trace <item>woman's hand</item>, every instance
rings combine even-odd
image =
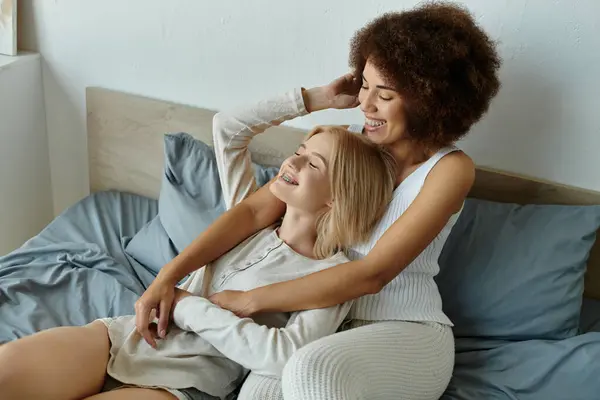
[[[359,106],[358,96],[362,82],[352,74],[348,73],[336,79],[324,86],[312,88],[307,90],[303,90],[303,95],[305,106],[308,112],[314,112],[330,108],[341,109],[353,108]]]
[[[360,80],[351,73],[348,73],[336,79],[324,87],[327,92],[331,102],[331,108],[342,109],[353,108],[359,105],[358,95],[362,84]]]
[[[232,312],[239,317],[243,318],[252,316],[254,313],[253,303],[251,297],[250,292],[240,291],[227,290],[214,294],[208,298],[211,302],[219,306]]]
[[[156,349],[156,343],[155,336],[151,330],[150,323],[152,313],[155,309],[159,320],[157,331],[159,337],[164,339],[169,321],[169,318],[175,295],[175,284],[167,280],[156,278],[135,304],[136,322],[136,327],[138,331],[150,346]]]

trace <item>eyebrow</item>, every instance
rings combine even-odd
[[[326,160],[323,156],[316,152],[310,152],[311,154],[316,156],[321,159],[325,166],[328,166],[328,164]],[[299,148],[300,147],[306,150],[306,146],[304,144],[300,144]]]
[[[389,90],[397,92],[397,90],[391,87],[386,86],[382,85],[376,85],[376,87],[380,89]],[[364,75],[365,74],[361,75],[363,80],[368,83],[368,82],[364,76]]]

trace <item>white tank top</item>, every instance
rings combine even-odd
[[[438,235],[421,254],[377,294],[364,296],[355,301],[350,314],[350,318],[373,321],[384,320],[428,321],[451,325],[453,324],[442,311],[442,303],[438,288],[434,280],[439,271],[438,259],[448,236],[452,228],[460,215],[460,211],[451,217],[447,224]],[[361,258],[368,254],[387,229],[398,219],[414,200],[421,189],[428,174],[438,161],[446,155],[459,149],[453,146],[449,146],[440,150],[421,165],[405,179],[401,183],[394,191],[393,198],[384,215],[374,230],[369,240],[352,248],[348,253],[348,257],[352,259]],[[362,125],[352,125],[348,128],[351,132],[362,133]]]

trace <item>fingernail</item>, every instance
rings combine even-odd
[[[164,330],[161,331],[161,336],[164,338],[166,334],[166,331]]]

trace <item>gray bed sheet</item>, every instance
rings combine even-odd
[[[125,253],[125,249],[130,239],[158,213],[158,201],[131,194],[111,191],[93,194],[74,205],[57,217],[40,233],[28,241],[20,248],[0,258],[0,343],[8,342],[41,330],[59,326],[82,325],[102,317],[132,314],[135,302],[154,278],[154,274]]]
[[[155,277],[154,273],[127,255],[125,250],[132,237],[158,213],[157,201],[121,192],[102,192],[87,197],[70,208],[52,222],[41,232],[17,250],[0,258],[0,343],[7,342],[41,330],[59,326],[82,325],[101,317],[133,314],[135,302]],[[452,381],[442,400],[514,399],[596,399],[600,390],[600,367],[596,361],[600,356],[600,333],[594,332],[600,313],[600,302],[586,301],[583,308],[582,331],[589,333],[561,341],[537,341],[515,342],[467,339],[457,340],[456,364]]]

